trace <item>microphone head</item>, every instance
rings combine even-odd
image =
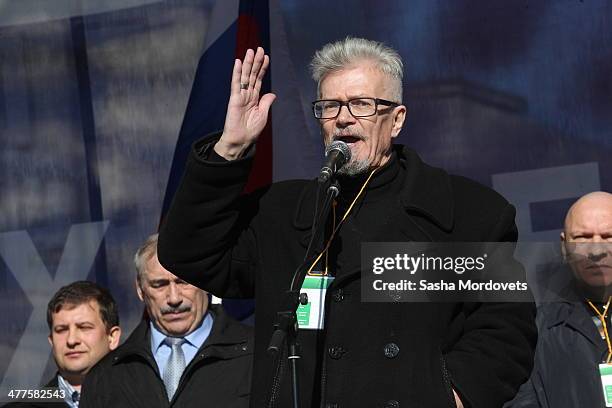
[[[343,163],[350,161],[351,157],[351,150],[348,145],[344,142],[340,140],[336,140],[326,147],[325,154],[326,158],[333,151],[337,151],[342,155],[344,159]]]

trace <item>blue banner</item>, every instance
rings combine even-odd
[[[612,190],[612,4],[604,0],[584,2],[573,0],[528,2],[452,1],[321,1],[273,0],[269,2],[228,0],[110,1],[86,2],[80,10],[60,1],[53,10],[36,1],[4,2],[0,19],[0,277],[0,375],[2,386],[17,385],[23,388],[46,382],[55,371],[47,339],[46,304],[58,287],[77,279],[91,279],[109,287],[119,304],[123,332],[128,335],[142,316],[142,305],[135,295],[132,255],[145,238],[156,230],[179,181],[189,146],[197,137],[222,128],[233,60],[247,48],[263,44],[272,56],[268,87],[277,94],[266,142],[262,145],[254,187],[273,180],[314,177],[323,154],[318,124],[311,115],[310,104],[317,94],[306,67],[315,50],[330,41],[352,35],[383,41],[399,51],[405,62],[404,96],[409,115],[398,141],[416,149],[426,161],[495,188],[516,206],[521,241],[557,241],[565,213],[575,198],[594,190]],[[227,305],[236,316],[245,317],[252,304]]]

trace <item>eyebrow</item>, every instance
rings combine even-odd
[[[176,283],[186,283],[186,281],[178,277],[174,279],[163,278],[153,279],[148,280],[149,284],[165,284],[170,282],[173,281]]]
[[[75,323],[76,326],[80,328],[86,325],[88,325],[95,326],[95,322],[94,322],[87,320],[85,321],[80,321]],[[59,324],[54,326],[53,325],[53,330],[65,329],[69,327],[71,325],[69,324]]]
[[[157,279],[151,279],[150,278],[149,283],[153,284],[154,283],[165,283],[170,281],[169,279],[161,278]]]
[[[572,231],[571,234],[572,236],[581,235],[593,235],[593,232],[586,230],[574,230],[576,231]]]
[[[350,94],[350,96],[346,98],[335,98],[329,97],[325,98],[321,98],[321,100],[338,101],[347,101],[352,99],[356,99],[367,98],[376,99],[376,97],[368,96],[368,95],[364,93],[360,93],[358,94]]]

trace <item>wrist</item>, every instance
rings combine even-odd
[[[214,146],[213,148],[216,153],[227,160],[235,160],[241,158],[247,150],[250,144],[233,144],[227,143],[220,139]]]

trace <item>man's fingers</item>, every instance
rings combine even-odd
[[[240,84],[248,84],[254,59],[254,51],[251,49],[247,49],[242,66],[240,80]]]
[[[254,86],[254,90],[258,93],[260,92],[262,86],[263,76],[264,78],[266,72],[269,65],[269,57],[268,55],[264,55],[262,65],[257,75]]]
[[[270,107],[274,101],[276,97],[276,95],[272,93],[267,93],[261,97],[259,104],[259,108],[267,118]]]
[[[258,47],[254,57],[254,59],[249,78],[249,88],[253,89],[255,85],[261,67],[264,61],[264,51],[262,47]]]
[[[231,93],[239,93],[240,91],[240,87],[242,63],[239,59],[236,59],[234,63],[232,74],[231,87]]]

